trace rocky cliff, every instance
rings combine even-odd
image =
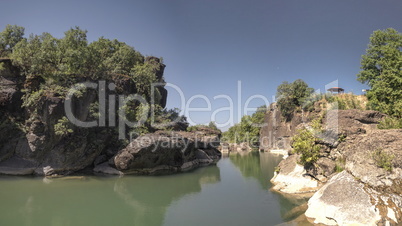
[[[116,128],[102,126],[87,128],[76,126],[64,120],[66,115],[65,108],[66,97],[59,94],[49,89],[40,89],[45,82],[41,77],[31,75],[23,76],[10,59],[0,59],[1,66],[0,73],[0,174],[19,175],[67,175],[85,169],[91,169],[103,163],[107,163],[109,172],[121,174],[134,171],[141,172],[141,168],[169,167],[163,173],[176,172],[185,163],[199,159],[199,162],[210,163],[221,155],[214,147],[202,148],[191,145],[174,149],[150,150],[146,147],[131,148],[133,143],[126,146],[119,140]],[[81,121],[91,121],[96,119],[92,111],[93,105],[99,98],[100,92],[95,89],[87,89],[79,96],[74,98],[72,109],[73,115]],[[107,83],[113,83],[116,87],[108,93],[118,101],[118,96],[138,93],[134,81],[127,76],[116,74]],[[144,61],[160,65],[154,72],[157,82],[164,83],[163,76],[165,65],[161,64],[158,58],[149,57]],[[166,106],[167,92],[163,86],[158,86],[159,94],[156,104],[162,107]],[[34,102],[28,104],[20,99],[28,92],[35,96]],[[166,134],[151,134],[147,136],[156,140],[171,139]],[[180,142],[189,140],[191,135],[181,135]],[[118,118],[117,114],[113,116],[107,112],[103,112],[108,119]],[[99,82],[92,81],[88,78],[82,78],[80,82]],[[57,133],[57,125],[59,130],[62,129],[63,134]],[[212,136],[220,135],[212,132]],[[203,136],[211,135],[204,132]],[[98,173],[104,171],[98,169]],[[105,102],[108,107],[109,102]],[[184,155],[190,153],[188,157]],[[135,159],[130,159],[129,155]]]
[[[322,121],[322,132],[317,134],[316,144],[321,146],[318,160],[314,164],[300,165],[299,155],[295,154],[291,155],[280,163],[276,174],[271,181],[274,185],[273,189],[283,193],[297,195],[309,193],[311,197],[305,214],[314,224],[337,225],[400,225],[402,221],[402,168],[401,164],[402,154],[402,130],[377,130],[377,124],[385,115],[375,111],[354,110],[326,110]],[[304,113],[295,113],[293,118],[287,122],[281,120],[280,111],[275,105],[271,105],[271,110],[266,117],[268,125],[261,130],[262,138],[269,136],[270,143],[260,148],[264,150],[279,149],[293,150],[290,141],[297,132],[297,128],[303,128],[312,129],[312,119],[321,114],[310,113],[304,121],[302,117]],[[284,140],[288,141],[282,146]]]
[[[312,118],[315,118],[321,112],[321,108],[318,107],[316,111],[310,112],[301,112],[303,111],[296,112],[292,115],[291,120],[287,121],[286,119],[281,116],[281,112],[276,103],[272,103],[268,108],[264,118],[264,125],[260,131],[260,150],[264,151],[277,150],[291,150],[291,137],[296,134],[297,128],[300,124],[310,122]]]

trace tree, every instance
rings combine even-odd
[[[301,107],[308,97],[312,94],[314,90],[308,87],[307,83],[300,79],[298,79],[291,83],[289,83],[286,81],[277,87],[277,92],[276,96],[278,105],[281,111],[282,116],[287,120],[289,120],[291,116],[297,107]]]
[[[260,130],[263,125],[264,121],[264,117],[266,112],[267,106],[261,106],[257,108],[256,112],[251,115],[245,115],[241,118],[241,122],[231,127],[227,131],[223,133],[223,137],[230,142],[237,143],[246,142],[252,145],[257,145],[259,141]]]
[[[208,125],[208,127],[215,130],[219,130],[215,123],[216,122],[211,121]]]
[[[402,118],[402,65],[402,34],[391,28],[384,30],[377,30],[371,35],[366,54],[362,56],[361,63],[361,70],[357,76],[357,80],[371,87],[371,88],[367,93],[370,107],[374,109],[395,117]]]
[[[130,79],[133,81],[136,89],[136,94],[140,95],[148,101],[154,99],[156,103],[159,103],[162,96],[159,89],[152,90],[152,84],[161,80],[157,74],[160,70],[162,65],[159,58],[151,57],[147,60],[137,51],[132,47],[123,42],[116,40],[110,40],[102,37],[90,44],[87,39],[87,31],[76,27],[70,29],[64,33],[64,37],[59,39],[46,32],[39,35],[31,35],[27,38],[22,38],[24,28],[16,26],[7,26],[6,30],[0,33],[0,44],[2,48],[0,51],[12,49],[9,55],[14,65],[20,69],[21,74],[25,75],[29,79],[36,79],[41,82],[40,89],[49,93],[57,94],[59,96],[65,96],[69,87],[76,83],[87,80],[99,80],[99,79],[111,81],[117,78]],[[26,89],[25,100],[28,100],[34,90]],[[131,113],[134,113],[139,104],[131,104]],[[130,114],[133,118],[136,114]],[[172,114],[168,112],[166,114]]]
[[[22,40],[24,35],[24,28],[16,25],[7,25],[5,29],[1,32],[0,33],[0,56],[7,56],[7,52],[11,52],[16,44]]]

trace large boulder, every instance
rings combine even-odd
[[[307,217],[313,219],[314,223],[318,224],[333,225],[401,225],[401,210],[402,198],[398,195],[383,194],[367,186],[359,181],[345,170],[333,177],[319,190],[312,196],[308,202],[308,208],[305,214]]]
[[[213,143],[215,140],[208,136],[193,132],[164,132],[160,131],[155,133],[141,136],[132,141],[126,148],[118,152],[114,158],[112,166],[124,174],[162,174],[185,171],[195,168],[201,165],[208,165],[214,163],[221,158],[221,153],[215,148]]]
[[[278,170],[275,174],[271,181],[274,185],[273,190],[289,194],[296,194],[309,193],[317,191],[320,186],[320,182],[308,174],[307,174],[306,170],[302,165],[298,164],[299,156],[297,155],[292,155],[280,162],[278,166]]]
[[[373,187],[377,187],[386,186],[384,187],[396,186],[395,181],[402,180],[402,130],[375,130],[363,135],[348,137],[345,142],[341,143],[337,149],[338,152],[342,153],[346,160],[345,168],[357,178]],[[376,155],[380,153],[385,156],[389,156],[392,170],[381,168],[381,163],[376,161]]]

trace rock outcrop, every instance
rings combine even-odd
[[[395,183],[396,180],[402,180],[402,130],[374,130],[358,136],[347,137],[344,143],[343,141],[336,150],[337,152],[342,154],[345,158],[345,169],[352,173],[356,178],[360,178],[362,182],[374,187],[391,186],[398,186]],[[392,167],[392,171],[388,171],[385,169],[378,166],[380,163],[375,161],[375,155],[380,154],[391,157],[390,162]]]
[[[295,135],[297,131],[297,127],[302,124],[310,122],[312,118],[320,114],[321,110],[319,107],[317,110],[312,112],[296,112],[292,115],[291,120],[287,120],[281,116],[281,112],[279,108],[276,103],[270,105],[264,118],[264,125],[260,131],[259,149],[262,151],[279,150],[291,150],[291,137]]]
[[[314,222],[327,225],[400,225],[402,217],[401,207],[402,199],[400,195],[388,193],[380,190],[378,191],[357,180],[357,179],[345,170],[335,176],[317,192],[314,195],[308,202],[308,208],[305,214],[308,218],[312,218]]]
[[[212,134],[183,132],[164,132],[160,131],[153,134],[148,134],[138,137],[125,148],[117,153],[112,160],[112,164],[119,172],[119,174],[139,174],[152,175],[186,171],[193,169],[199,166],[207,165],[215,163],[220,159],[221,153],[216,149],[217,145],[205,138]],[[215,134],[216,138],[211,140],[219,139],[218,134]]]
[[[266,116],[267,127],[262,128],[261,133],[268,140],[272,142],[259,148],[263,150],[282,149],[291,150],[290,140],[298,128],[306,128],[314,133],[317,138],[316,144],[321,146],[318,160],[313,164],[302,166],[297,164],[297,155],[293,154],[278,165],[278,172],[271,181],[275,185],[272,189],[287,194],[299,194],[308,190],[312,191],[317,190],[309,201],[307,210],[305,214],[311,221],[318,224],[333,225],[397,225],[402,224],[402,130],[381,130],[377,129],[378,122],[386,116],[378,111],[348,110],[332,110],[324,111],[317,109],[311,113],[294,113],[292,118],[287,122],[281,119],[279,110],[275,105],[271,105],[271,110]],[[312,130],[312,119],[319,117],[322,125],[322,131]],[[282,141],[286,141],[284,146]]]
[[[271,181],[274,185],[273,190],[289,194],[296,194],[309,193],[317,191],[321,183],[316,179],[309,175],[304,167],[298,163],[299,155],[292,155],[285,159],[286,160],[281,161],[277,168],[280,173],[276,172],[274,176]]]
[[[36,75],[22,75],[17,67],[13,66],[11,59],[0,59],[0,160],[0,174],[21,175],[67,175],[84,169],[96,167],[95,171],[115,174],[134,169],[139,170],[139,166],[154,168],[167,166],[171,167],[194,168],[188,163],[197,159],[198,163],[214,161],[220,157],[219,153],[211,147],[193,149],[191,145],[189,150],[183,153],[191,152],[190,157],[182,156],[182,160],[176,161],[180,153],[172,150],[151,152],[146,154],[143,149],[137,150],[143,157],[135,154],[134,164],[122,169],[124,148],[129,153],[137,152],[129,147],[125,147],[119,142],[116,128],[102,126],[87,128],[77,126],[68,121],[63,121],[66,115],[65,108],[66,97],[56,92],[52,89],[43,89],[44,79]],[[78,120],[86,122],[98,119],[91,110],[100,111],[96,107],[100,100],[101,84],[88,78],[77,77],[78,82],[90,82],[98,84],[98,89],[86,88],[80,95],[72,97],[71,112]],[[137,93],[136,83],[127,75],[113,74],[110,81],[105,81],[108,95],[105,105],[109,107],[110,96],[116,98],[115,109],[104,112],[106,118],[110,120],[118,119],[117,109],[118,97]],[[157,87],[158,91],[155,98],[156,103],[163,108],[166,104],[167,92],[163,85],[164,81],[163,74],[165,66],[157,57],[147,57],[144,61],[153,64],[158,64],[153,68],[156,79],[161,85]],[[208,133],[203,133],[183,135],[183,140],[198,136],[198,140],[202,140],[203,144],[216,145],[216,134]],[[186,123],[180,121],[169,128],[175,130],[182,130],[188,127]],[[158,154],[160,159],[151,164],[147,158]],[[161,133],[153,138],[166,139]],[[116,167],[110,159],[116,159]],[[109,115],[110,111],[114,111],[115,115]],[[167,170],[174,173],[174,170]]]
[[[219,148],[222,153],[230,153],[247,154],[251,152],[252,150],[252,149],[248,143],[244,142],[240,143],[241,144],[231,143],[227,143],[225,142],[224,144],[223,142]]]
[[[308,203],[308,208],[306,212],[306,216],[314,219],[314,223],[320,223],[328,225],[374,225],[381,219],[379,212],[371,202],[370,195],[365,192],[364,185],[356,181],[353,176],[344,171],[335,176],[317,192],[313,196]],[[359,214],[355,214],[357,210]]]
[[[0,108],[5,108],[10,111],[16,111],[20,110],[22,93],[21,91],[24,77],[20,76],[18,68],[12,66],[11,60],[7,59],[0,59],[0,64],[4,66],[2,66],[3,70],[0,70]]]

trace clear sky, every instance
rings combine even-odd
[[[190,113],[191,121],[195,123],[209,123],[213,110],[230,106],[226,99],[213,100],[215,95],[229,95],[234,101],[234,123],[238,118],[238,81],[241,81],[242,94],[241,105],[245,103],[247,98],[257,94],[265,96],[271,101],[278,85],[283,81],[292,81],[301,78],[314,88],[323,90],[325,85],[335,80],[348,92],[359,94],[365,86],[356,81],[356,75],[359,71],[361,55],[365,53],[371,33],[375,30],[392,27],[402,33],[402,1],[398,0],[256,0],[252,1],[220,0],[205,0],[89,1],[49,1],[15,0],[0,2],[0,28],[2,29],[8,24],[16,24],[26,28],[26,34],[48,32],[57,37],[62,37],[64,31],[75,26],[88,30],[88,38],[91,42],[101,36],[126,42],[145,55],[163,57],[166,65],[165,80],[181,88],[187,102],[193,95],[205,95],[211,102],[211,111],[206,112]],[[181,107],[179,95],[177,91],[169,87],[168,108]],[[229,111],[217,113],[215,120],[219,123],[227,122]],[[190,103],[189,107],[207,107],[205,101],[198,98]],[[250,105],[255,107],[264,104],[262,100],[255,99]]]

